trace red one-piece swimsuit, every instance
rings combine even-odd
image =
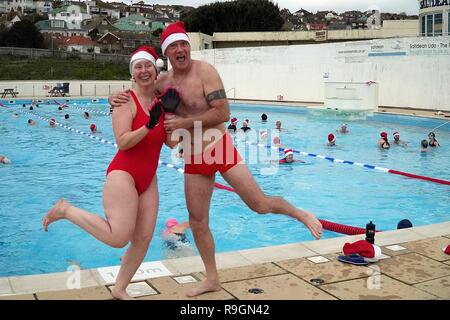
[[[166,138],[166,134],[164,128],[164,115],[162,112],[158,124],[152,129],[148,133],[140,142],[130,149],[122,151],[118,151],[108,167],[106,175],[115,170],[120,170],[128,172],[134,180],[136,189],[139,195],[145,191],[149,187],[156,172],[161,149]],[[132,123],[132,131],[137,130],[149,121],[149,116],[145,113],[134,92],[131,90],[131,95],[135,103],[137,111]]]

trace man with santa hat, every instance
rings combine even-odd
[[[293,206],[282,198],[265,195],[261,190],[233,144],[233,139],[226,130],[224,123],[229,121],[230,109],[222,81],[216,69],[207,62],[191,59],[190,40],[181,21],[169,25],[161,34],[161,49],[173,68],[158,78],[156,87],[160,93],[168,87],[174,87],[181,95],[181,102],[174,113],[165,116],[164,126],[167,132],[181,136],[185,160],[185,192],[190,224],[198,250],[205,266],[206,278],[201,284],[188,292],[186,296],[193,297],[208,292],[221,290],[215,259],[214,241],[209,226],[209,209],[215,181],[215,173],[219,172],[246,204],[251,209],[259,214],[272,213],[285,214],[305,224],[315,239],[319,239],[322,234],[322,226],[318,219],[311,213]],[[121,94],[110,97],[110,103],[115,107],[128,98]]]

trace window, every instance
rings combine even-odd
[[[425,16],[422,16],[421,19],[421,36],[425,36]]]
[[[442,36],[443,24],[442,25],[443,15],[442,13],[437,13],[439,14],[434,14],[434,36]]]
[[[426,28],[427,29],[426,34],[428,36],[433,36],[433,15],[427,15],[427,19]]]

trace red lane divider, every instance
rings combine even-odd
[[[450,181],[446,180],[438,179],[430,177],[412,174],[410,173],[389,169],[389,173],[395,174],[411,178],[420,179],[422,180],[429,181],[446,185],[450,185]]]
[[[349,235],[354,235],[365,234],[367,229],[358,227],[350,226],[333,222],[325,220],[319,219],[318,219],[321,223],[323,228],[326,230],[338,233]],[[232,192],[237,192],[232,188],[218,183],[214,183],[216,188],[226,190]],[[382,232],[378,230],[377,230],[376,232]]]

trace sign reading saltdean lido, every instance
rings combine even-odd
[[[420,9],[443,6],[448,6],[450,2],[450,0],[421,0],[420,3]]]

